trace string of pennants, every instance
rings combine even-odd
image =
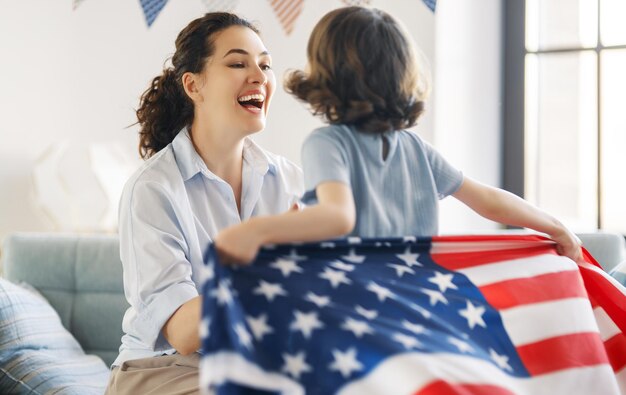
[[[290,35],[294,28],[296,22],[302,11],[305,0],[267,0],[270,4],[286,35]],[[152,25],[169,0],[139,0],[147,23],[148,27]],[[239,0],[201,0],[208,12],[220,11],[231,12],[237,7]],[[346,6],[367,6],[371,5],[371,0],[341,0]],[[422,0],[429,9],[434,12],[436,5],[436,0]],[[85,0],[73,0],[72,6],[75,11]]]

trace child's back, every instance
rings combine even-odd
[[[342,125],[331,125],[314,131],[306,140],[302,149],[302,158],[306,191],[303,201],[308,204],[317,203],[315,193],[317,186],[326,181],[339,181],[351,187],[356,209],[356,224],[351,234],[362,237],[399,237],[407,235],[434,235],[438,233],[438,200],[455,192],[463,181],[463,175],[451,165],[429,145],[414,133],[403,130],[381,134],[363,133],[352,126]]]

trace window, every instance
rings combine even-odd
[[[626,233],[626,23],[626,0],[525,0],[525,9],[507,10],[506,21],[512,23],[514,18],[525,18],[515,31],[507,27],[507,43],[518,41],[517,51],[522,53],[516,57],[509,54],[516,48],[507,48],[507,70],[514,59],[523,63],[522,75],[506,82],[506,91],[520,89],[524,95],[513,101],[514,94],[506,93],[507,111],[516,111],[524,113],[511,130],[523,133],[523,192],[526,199],[559,218],[576,231],[586,231],[597,228]],[[505,122],[505,127],[513,125],[511,120]],[[505,151],[517,149],[505,146]]]

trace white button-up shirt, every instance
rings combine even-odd
[[[123,321],[124,334],[119,356],[112,365],[117,367],[127,360],[174,353],[173,349],[161,334],[161,328],[178,307],[198,295],[201,285],[199,277],[205,254],[213,238],[220,230],[257,215],[278,214],[289,209],[303,193],[303,177],[300,169],[288,160],[265,151],[249,139],[245,140],[243,151],[241,217],[230,185],[212,173],[195,150],[187,130],[183,129],[168,146],[149,159],[127,182],[121,197],[119,219],[120,253],[123,266],[125,295],[131,307],[126,311]]]

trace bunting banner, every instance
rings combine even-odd
[[[206,8],[207,12],[232,12],[236,8],[238,4],[238,0],[202,0],[202,1]]]
[[[300,16],[304,4],[304,0],[268,0],[272,6],[273,10],[287,35],[290,35],[295,25],[296,20]]]
[[[355,6],[366,7],[371,5],[371,0],[342,0],[343,3],[347,6]]]
[[[347,6],[370,6],[371,4],[371,0],[342,0],[343,3]],[[434,12],[436,7],[436,0],[423,0],[424,4],[432,11]]]
[[[435,12],[436,4],[436,0],[423,0],[424,4],[433,12]]]
[[[140,3],[143,10],[144,14],[148,27],[152,27],[151,26],[158,16],[159,14],[165,6],[168,0],[140,0]]]
[[[84,0],[73,0],[72,7],[73,10],[75,11],[80,5]]]
[[[212,246],[208,251],[204,270],[195,274],[202,283],[203,304],[200,331],[202,346],[199,381],[205,393],[233,394],[248,393],[279,394],[360,394],[456,394],[611,395],[626,394],[626,289],[602,270],[588,253],[580,264],[558,255],[553,241],[536,235],[450,236],[432,238],[376,239],[350,239],[311,244],[281,245],[262,249],[252,266],[228,267],[220,264]]]

